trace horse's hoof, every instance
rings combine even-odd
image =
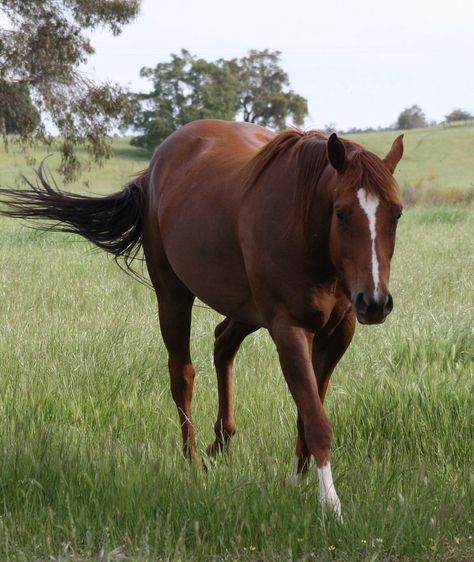
[[[328,512],[332,514],[335,518],[338,523],[342,524],[343,522],[341,503],[337,495],[333,496],[335,497],[325,499],[325,500],[321,499],[321,506],[323,513]]]
[[[222,453],[224,449],[224,445],[220,442],[219,441],[215,441],[215,442],[209,445],[206,450],[207,455],[212,458],[216,457],[218,454]]]
[[[191,465],[196,468],[198,473],[202,474],[206,474],[208,470],[208,469],[205,463],[199,455],[195,456],[191,459]]]

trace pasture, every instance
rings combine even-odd
[[[169,390],[166,353],[160,339],[154,293],[123,274],[107,256],[76,237],[35,232],[11,220],[0,219],[0,294],[1,298],[0,385],[0,560],[150,560],[339,561],[470,560],[474,559],[474,344],[473,321],[474,299],[473,208],[415,206],[401,220],[392,271],[394,311],[382,326],[358,326],[354,341],[333,376],[325,406],[335,429],[332,463],[336,486],[343,505],[344,525],[320,513],[316,473],[296,485],[290,479],[294,456],[296,410],[281,374],[273,344],[263,331],[248,337],[239,353],[235,370],[235,404],[238,429],[228,456],[208,462],[208,473],[204,476],[182,460],[177,414]],[[194,417],[201,452],[212,440],[218,397],[212,363],[213,329],[220,319],[213,311],[195,306],[192,345],[196,373]],[[407,135],[407,157],[398,173],[413,185],[429,174],[438,176],[443,187],[469,189],[474,181],[463,155],[441,160],[434,150],[430,159],[414,159],[410,145],[421,150],[417,130]],[[130,173],[146,166],[147,156],[119,141],[118,158],[80,180],[72,189],[101,193],[117,189]],[[18,168],[26,169],[22,156],[13,150],[0,161],[1,184],[12,183]],[[435,145],[463,147],[474,128],[436,129],[452,141]],[[356,138],[379,153],[385,152],[394,136],[384,132]]]

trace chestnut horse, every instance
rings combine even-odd
[[[190,356],[191,310],[196,297],[226,317],[215,329],[214,359],[218,386],[218,408],[214,442],[207,448],[210,456],[222,451],[236,430],[232,398],[232,367],[238,348],[246,336],[263,326],[268,330],[276,346],[283,373],[297,407],[296,475],[307,473],[311,455],[315,457],[320,483],[320,500],[340,516],[341,508],[334,486],[329,458],[333,430],[322,406],[330,376],[353,338],[356,318],[362,324],[382,323],[394,306],[388,287],[397,221],[403,211],[393,173],[403,153],[402,136],[398,137],[383,160],[354,142],[319,133],[288,130],[276,135],[257,125],[203,119],[181,127],[158,147],[148,168],[121,191],[100,199],[58,191],[46,183],[41,167],[38,173],[40,182],[26,190],[1,190],[5,216],[51,220],[39,228],[79,233],[116,257],[124,257],[128,267],[142,245],[150,278],[157,295],[161,333],[168,352],[171,390],[179,415],[185,456],[202,463],[197,450],[191,411],[191,403],[195,373]]]

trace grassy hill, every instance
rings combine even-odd
[[[474,126],[466,126],[438,127],[405,131],[405,154],[397,172],[397,178],[402,189],[407,203],[411,203],[417,200],[423,202],[457,204],[471,203],[474,199],[474,169],[472,149],[474,145]],[[115,157],[106,162],[102,167],[88,161],[83,152],[84,172],[79,180],[68,186],[70,190],[78,191],[86,190],[96,193],[104,193],[116,190],[127,181],[131,175],[146,167],[150,158],[150,153],[130,145],[128,138],[119,138],[114,141]],[[28,150],[27,155],[16,146],[10,145],[8,152],[2,144],[0,148],[0,184],[5,185],[14,185],[21,172],[32,177],[32,167],[36,165],[48,154],[55,151],[54,148],[40,146]],[[385,155],[399,132],[390,131],[386,132],[365,133],[347,136],[381,156]],[[48,162],[48,167],[52,170],[56,170],[59,160],[58,155],[53,155]]]
[[[474,198],[474,167],[473,158],[474,136],[474,126],[461,126],[439,127],[406,131],[404,140],[405,152],[396,174],[399,184],[404,192],[405,198],[418,196],[421,200],[426,202],[467,203],[472,202]],[[362,144],[379,155],[384,155],[389,149],[398,132],[394,131],[366,133],[348,136],[352,139]]]

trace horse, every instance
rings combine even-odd
[[[161,332],[168,354],[171,393],[177,407],[181,428],[184,457],[204,466],[197,449],[191,409],[195,373],[190,354],[191,311],[196,297],[225,317],[215,330],[214,363],[217,375],[218,409],[214,440],[206,450],[211,457],[225,450],[236,430],[233,408],[232,375],[234,358],[245,337],[261,328],[267,329],[277,349],[282,372],[297,408],[295,476],[307,474],[312,456],[315,460],[320,484],[320,502],[341,517],[341,503],[335,490],[330,461],[332,428],[323,406],[331,374],[352,341],[357,319],[360,324],[381,324],[394,307],[389,289],[390,263],[394,251],[397,223],[403,211],[399,190],[393,174],[403,154],[403,134],[395,139],[387,155],[382,159],[352,141],[314,131],[286,130],[277,134],[255,124],[202,119],[185,125],[170,135],[156,150],[147,169],[135,177],[120,191],[101,198],[64,192],[49,184],[40,165],[37,182],[24,190],[0,189],[3,215],[25,219],[48,219],[35,225],[42,229],[78,233],[117,258],[123,258],[128,269],[142,247],[148,272],[157,297]]]

